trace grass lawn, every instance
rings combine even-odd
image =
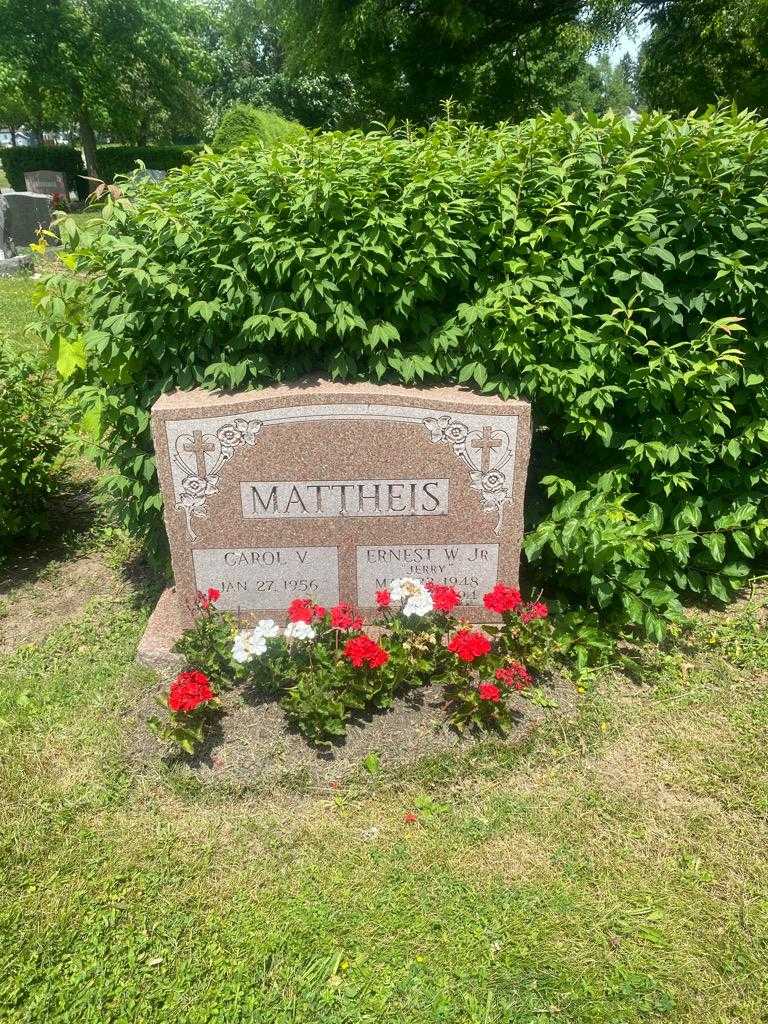
[[[36,282],[26,275],[0,279],[0,346],[10,352],[32,352],[38,349],[39,341],[34,335],[27,332],[26,328],[34,314],[32,297]]]
[[[684,1024],[759,1024],[768,1004],[768,767],[768,643],[765,602],[760,596],[725,614],[696,615],[690,633],[666,650],[649,648],[641,684],[606,669],[585,680],[576,717],[553,717],[523,746],[480,745],[468,756],[443,755],[394,773],[387,766],[344,787],[311,793],[297,783],[263,791],[204,785],[186,765],[139,769],[129,757],[132,706],[155,680],[132,660],[151,604],[121,568],[130,552],[119,535],[103,527],[77,536],[55,562],[40,548],[4,581],[0,618],[0,1019],[4,1022],[263,1024],[391,1024],[603,1024],[666,1021]],[[10,285],[0,280],[0,304]]]

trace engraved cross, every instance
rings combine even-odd
[[[489,426],[484,426],[482,432],[482,438],[471,441],[471,447],[481,451],[481,472],[486,473],[490,468],[490,460],[492,450],[503,446],[503,442],[499,440],[497,441],[492,440],[492,428]]]
[[[187,443],[182,447],[182,451],[186,453],[194,454],[195,462],[195,475],[201,478],[206,479],[205,461],[204,457],[206,453],[212,453],[216,450],[215,445],[205,441],[201,430],[194,430],[192,437],[192,443]],[[200,460],[202,457],[202,471]]]

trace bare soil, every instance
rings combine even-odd
[[[363,774],[363,758],[372,753],[378,754],[381,771],[391,771],[449,751],[462,756],[489,739],[488,734],[459,734],[446,726],[440,686],[431,686],[398,698],[391,709],[360,717],[350,722],[345,740],[327,749],[311,745],[287,723],[285,715],[274,698],[253,698],[235,691],[223,696],[224,713],[210,731],[209,740],[194,758],[174,753],[150,733],[145,724],[148,716],[159,713],[155,699],[164,692],[160,686],[129,714],[133,721],[125,754],[132,763],[150,768],[162,759],[168,767],[184,766],[202,782],[268,789],[277,785],[305,791],[329,788]],[[550,714],[573,714],[577,694],[571,682],[565,677],[552,677],[545,691],[556,707],[544,708],[529,699],[518,697],[516,723],[509,735],[492,737],[490,741],[512,746],[523,742]]]

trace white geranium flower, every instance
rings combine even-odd
[[[265,640],[274,638],[280,635],[280,628],[272,619],[263,619],[258,621],[253,633],[260,634]]]
[[[421,582],[415,578],[403,577],[393,581],[390,587],[390,593],[393,600],[398,601],[410,598],[419,598],[425,595],[429,597],[429,593]]]
[[[285,627],[284,634],[287,639],[308,640],[313,640],[316,635],[315,629],[307,623],[299,621],[297,622],[291,622]]]
[[[232,658],[239,663],[245,663],[249,661],[254,657],[262,655],[266,652],[267,646],[265,638],[255,629],[241,631],[237,633],[234,639],[232,650]]]
[[[416,595],[408,598],[402,608],[402,614],[407,617],[414,616],[421,617],[433,611],[434,606],[432,596],[426,591],[422,594]]]

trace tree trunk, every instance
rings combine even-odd
[[[9,126],[9,130],[11,138],[11,146],[16,148],[17,144],[17,129],[13,125]]]
[[[99,178],[96,147],[96,138],[87,109],[83,107],[80,111],[78,122],[80,139],[85,159],[87,173],[90,178]],[[93,191],[96,186],[95,182],[89,181],[89,191]]]

